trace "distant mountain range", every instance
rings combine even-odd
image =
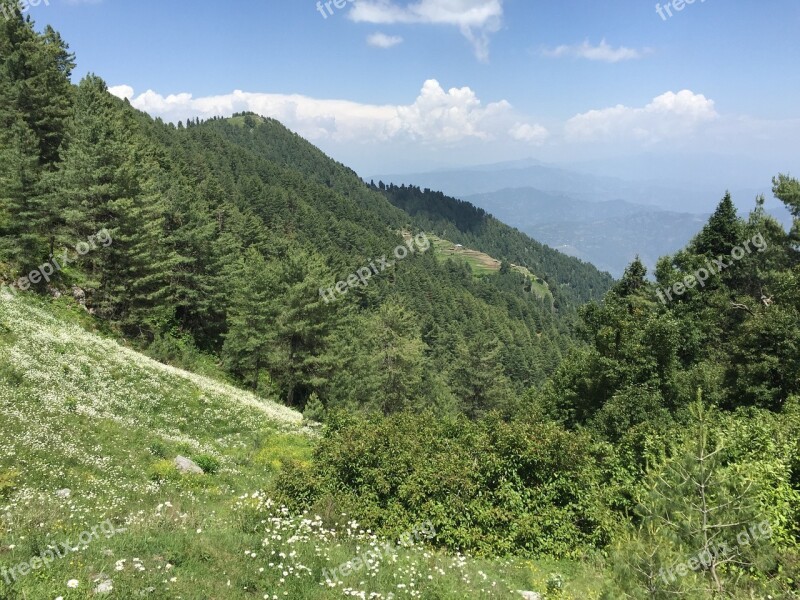
[[[694,185],[683,182],[672,185],[651,180],[633,181],[545,164],[533,159],[466,168],[399,175],[382,175],[373,177],[374,181],[409,184],[440,191],[467,201],[489,212],[501,221],[566,254],[580,258],[618,277],[637,255],[651,270],[659,257],[679,251],[700,230],[726,191],[724,186],[717,190],[707,181]],[[756,195],[763,192],[767,197],[767,210],[787,228],[792,224],[786,208],[770,198],[768,177],[763,183],[764,187],[749,186],[740,178],[733,182],[732,194],[741,211],[751,210]]]
[[[619,277],[627,265],[638,255],[651,270],[659,257],[671,253],[684,246],[702,228],[708,216],[666,211],[653,207],[621,201],[588,202],[531,188],[519,188],[468,196],[463,199],[487,211],[500,220],[517,228],[539,241],[570,255],[592,263],[600,269]]]

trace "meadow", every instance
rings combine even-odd
[[[310,461],[317,433],[296,412],[225,383],[155,362],[94,328],[94,320],[70,301],[42,299],[24,294],[0,299],[0,410],[3,416],[0,444],[0,568],[0,598],[203,598],[519,598],[518,590],[552,591],[551,597],[599,598],[602,574],[589,565],[565,562],[474,559],[461,554],[448,555],[414,540],[386,540],[341,513],[293,514],[272,499],[272,483],[287,461]],[[179,473],[174,464],[176,456],[187,456],[204,469],[202,474]],[[375,549],[358,569],[339,568]]]

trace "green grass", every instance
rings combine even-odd
[[[245,125],[246,116],[239,115],[241,116],[232,117],[228,118],[228,122],[232,124],[240,127]],[[253,122],[258,124],[265,123],[266,119],[262,117],[255,115],[249,115]]]
[[[91,318],[68,303],[37,300],[23,293],[14,300],[0,297],[0,566],[7,569],[41,555],[50,546],[67,543],[75,549],[7,585],[0,571],[0,599],[91,598],[97,585],[109,579],[113,589],[108,598],[250,599],[255,598],[345,598],[354,590],[379,598],[517,598],[516,589],[544,590],[551,572],[563,573],[567,582],[562,598],[598,598],[602,580],[597,569],[581,564],[474,559],[441,554],[421,546],[401,548],[365,569],[326,583],[322,573],[357,557],[371,544],[383,543],[340,514],[292,515],[268,499],[272,483],[286,462],[311,460],[316,436],[304,427],[299,413],[228,385],[155,362],[97,333]],[[210,470],[200,475],[181,475],[172,464],[177,454],[193,458]],[[79,542],[79,535],[103,524],[113,525],[112,532]],[[66,586],[69,580],[78,580],[77,589]],[[68,487],[69,498],[57,492]]]

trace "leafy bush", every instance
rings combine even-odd
[[[290,464],[295,463],[301,466],[307,466],[311,457],[311,449],[312,445],[310,440],[300,439],[296,436],[284,434],[275,434],[268,437],[255,455],[253,460],[256,464],[263,465],[271,472],[276,473]]]
[[[168,455],[166,446],[160,441],[155,441],[150,445],[149,450],[152,455],[158,458],[162,459],[166,459]]]
[[[212,456],[208,455],[200,455],[195,458],[195,463],[202,469],[204,473],[209,474],[213,474],[217,473],[220,467],[220,463],[219,460]]]
[[[163,482],[177,479],[179,475],[178,471],[173,462],[169,460],[159,460],[151,465],[149,472],[150,479],[157,482]]]
[[[388,417],[332,414],[311,466],[290,465],[278,477],[278,486],[286,501],[301,509],[311,509],[322,502],[331,502],[350,517],[388,536],[398,536],[420,522],[431,521],[438,532],[434,544],[482,555],[504,555],[514,552],[528,555],[576,556],[608,544],[615,520],[607,504],[608,492],[617,485],[611,475],[616,461],[607,446],[596,445],[587,434],[570,433],[551,423],[504,422],[494,415],[476,423],[461,417],[437,419],[431,414],[402,413]]]
[[[12,468],[0,471],[0,499],[6,499],[16,490],[20,473],[18,470]]]

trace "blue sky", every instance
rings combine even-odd
[[[132,98],[133,105],[170,120],[250,109],[274,117],[363,174],[474,164],[531,157],[550,162],[594,161],[649,153],[655,156],[729,156],[760,161],[776,172],[800,164],[800,77],[796,76],[800,57],[800,3],[787,0],[697,0],[663,20],[650,0],[355,0],[323,18],[315,0],[262,0],[242,2],[127,0],[51,0],[29,10],[39,26],[50,23],[66,37],[78,59],[77,79],[90,71],[101,75],[116,94]]]

